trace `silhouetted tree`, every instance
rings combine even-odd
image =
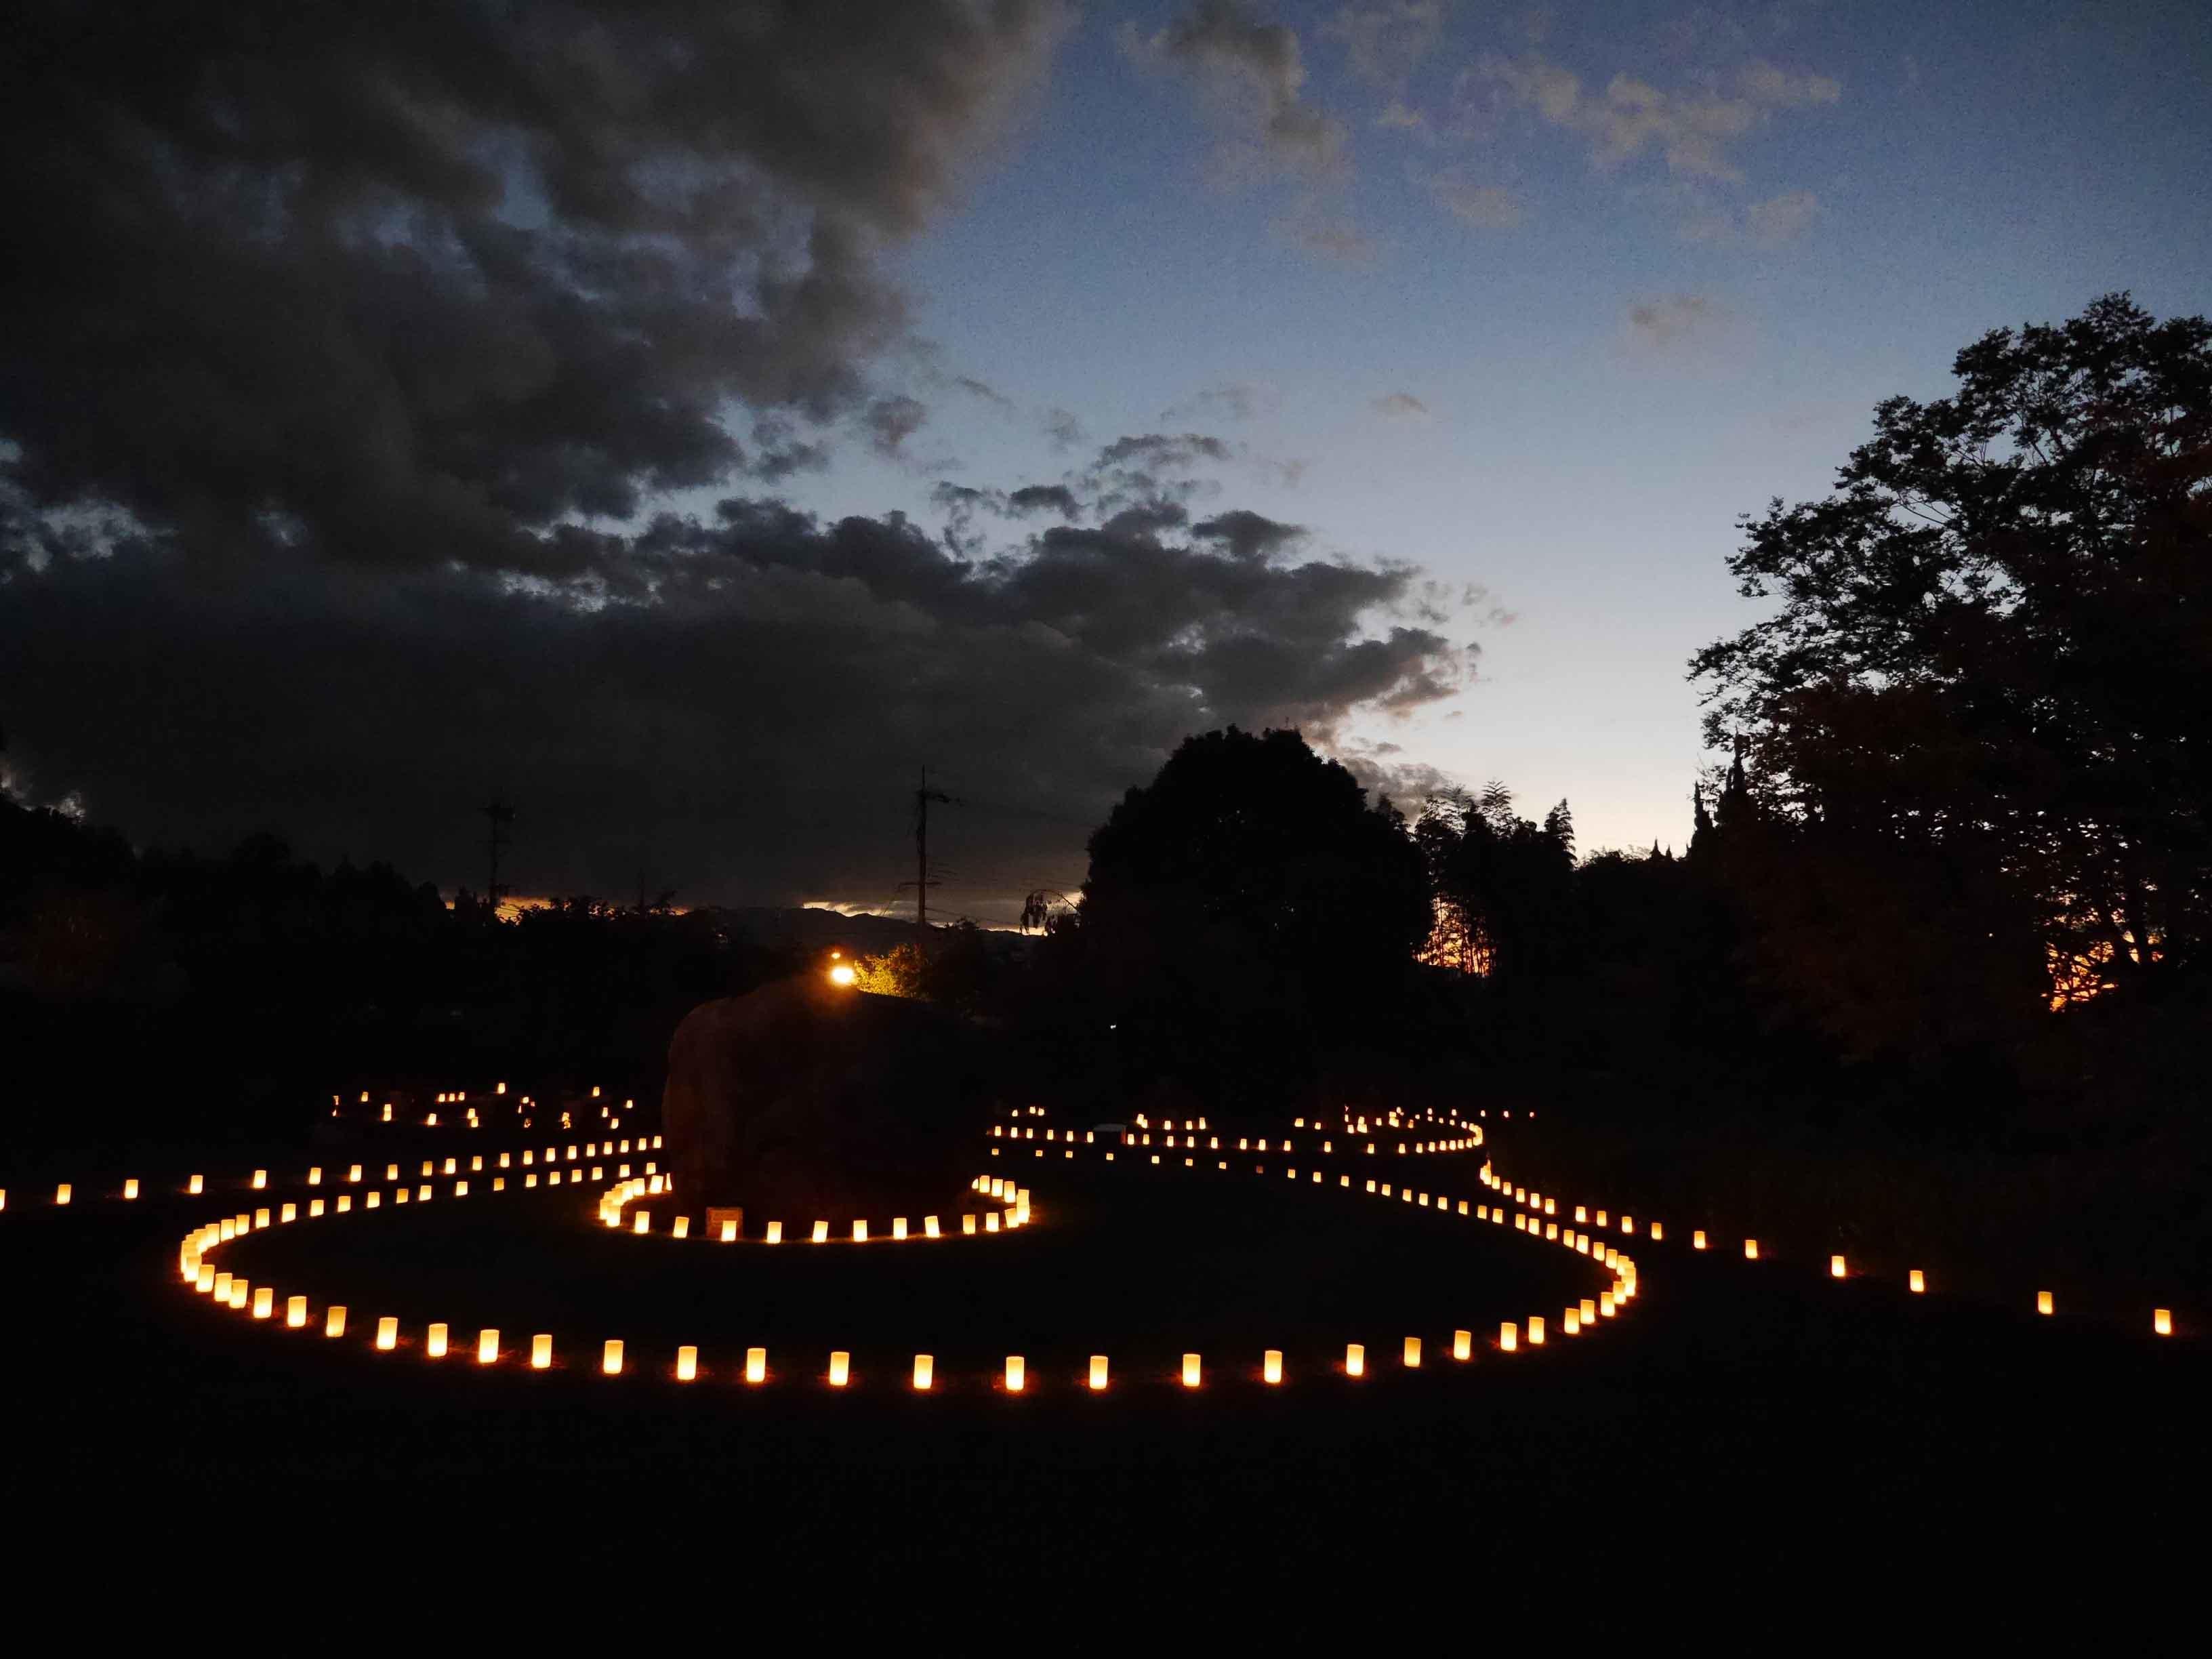
[[[2212,324],[2199,317],[2160,322],[2117,294],[2064,324],[1993,331],[1956,357],[1957,393],[1924,404],[1898,397],[1878,406],[1874,439],[1853,452],[1832,495],[1745,520],[1745,543],[1729,562],[1747,597],[1778,599],[1776,615],[1697,653],[1691,666],[1709,683],[1708,740],[1745,738],[1749,786],[1769,823],[1757,851],[1738,849],[1768,972],[1797,963],[1825,1023],[1878,1044],[1981,1008],[1986,1036],[2002,1036],[2001,1009],[2033,1001],[2044,952],[2104,983],[2148,981],[2203,958],[2212,918]]]

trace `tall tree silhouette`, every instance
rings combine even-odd
[[[2035,938],[2077,988],[2152,981],[2204,957],[2212,915],[2212,324],[2199,316],[2158,322],[2124,295],[2110,295],[2065,324],[1994,330],[1956,356],[1957,393],[1926,403],[1896,397],[1876,408],[1875,437],[1853,453],[1829,496],[1749,518],[1731,566],[1746,596],[1780,600],[1773,617],[1698,653],[1691,668],[1708,683],[1707,738],[1747,738],[1753,793],[1827,884],[1773,875],[1771,896],[1794,895],[1832,957],[1861,958],[1849,977],[1870,986],[1881,957],[1894,966],[1941,930],[1948,973],[1985,981],[1994,998],[2030,995],[1983,945]]]

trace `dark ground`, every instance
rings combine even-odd
[[[1828,1281],[1823,1261],[1737,1260],[1644,1243],[1644,1295],[1599,1337],[1507,1358],[1487,1346],[1499,1319],[1547,1310],[1597,1285],[1586,1263],[1502,1231],[1356,1197],[1100,1168],[1036,1180],[1041,1224],[1018,1238],[808,1254],[630,1238],[574,1224],[597,1190],[487,1197],[258,1234],[217,1260],[352,1310],[343,1344],[216,1311],[174,1282],[176,1237],[246,1196],[78,1204],[58,1212],[18,1188],[0,1221],[11,1394],[12,1621],[52,1605],[113,1620],[189,1605],[190,1619],[289,1602],[394,1622],[595,1620],[642,1605],[654,1616],[629,1643],[844,1646],[940,1625],[961,1643],[1030,1650],[1204,1638],[1304,1645],[1346,1626],[1364,1645],[1425,1646],[1522,1631],[1573,1648],[1601,1632],[1763,1650],[2087,1631],[2125,1650],[2168,1618],[2202,1643],[2209,1366],[2202,1343],[1905,1296],[1888,1283]],[[453,1323],[453,1358],[368,1350],[378,1312]],[[1013,1350],[1030,1354],[1036,1393],[1008,1399],[972,1375]],[[558,1334],[563,1370],[520,1371],[512,1352],[534,1328]],[[755,1393],[731,1380],[739,1350],[766,1341],[779,1381]],[[1116,1387],[1095,1398],[1067,1381],[1091,1347],[1115,1354]],[[1366,1340],[1373,1375],[1358,1386],[1322,1367],[1347,1338]],[[1185,1345],[1208,1353],[1209,1386],[1193,1396],[1165,1380]],[[477,1324],[498,1322],[511,1355],[495,1374],[470,1360]],[[842,1395],[815,1380],[830,1346],[853,1349],[857,1384]],[[1269,1391],[1246,1377],[1270,1342],[1289,1352],[1291,1386]],[[664,1379],[672,1349],[697,1340],[708,1376],[687,1389]],[[918,1398],[903,1386],[908,1353],[938,1352],[942,1391]],[[592,1364],[603,1335],[629,1342],[633,1374],[605,1380]],[[1419,1181],[1477,1197],[1474,1158],[1449,1181],[1427,1159]],[[1397,1338],[1419,1331],[1431,1357],[1417,1376],[1397,1367]],[[1443,1358],[1453,1325],[1478,1333],[1471,1368]]]

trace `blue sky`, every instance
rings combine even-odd
[[[1882,396],[1943,392],[1952,354],[1989,326],[2071,315],[2100,292],[2124,287],[2159,315],[2212,305],[2212,15],[2191,5],[1422,5],[1217,9],[1218,40],[1253,46],[1265,71],[1172,47],[1190,5],[1094,6],[1073,23],[1039,91],[969,179],[963,200],[892,261],[933,355],[905,368],[933,416],[894,461],[851,447],[789,493],[824,515],[902,508],[930,523],[933,484],[1053,483],[1084,459],[1046,441],[1042,411],[1072,411],[1094,441],[1150,431],[1207,431],[1242,446],[1212,500],[1306,526],[1319,549],[1409,562],[1486,594],[1458,623],[1483,647],[1479,679],[1448,703],[1361,722],[1354,735],[1472,783],[1503,778],[1531,811],[1569,797],[1584,848],[1684,842],[1700,743],[1685,658],[1749,617],[1723,565],[1737,514],[1822,490]],[[1005,404],[947,387],[963,375],[988,385]],[[1379,410],[1394,394],[1417,400],[1425,414]]]

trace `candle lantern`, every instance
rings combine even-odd
[[[496,1363],[499,1357],[499,1331],[495,1328],[480,1328],[477,1352],[477,1363],[481,1365],[488,1365]]]
[[[1571,1336],[1579,1334],[1580,1327],[1579,1309],[1575,1307],[1570,1307],[1564,1310],[1561,1324],[1563,1334]]]
[[[1662,1224],[1655,1222],[1650,1224],[1649,1233],[1654,1242],[1661,1242],[1663,1238],[1663,1228]]]
[[[243,1310],[247,1307],[249,1293],[252,1287],[246,1279],[234,1277],[231,1284],[228,1305],[236,1310]]]
[[[1595,1324],[1599,1316],[1597,1305],[1594,1298],[1583,1298],[1579,1302],[1578,1310],[1581,1324],[1586,1328]]]
[[[849,1352],[846,1351],[833,1351],[830,1357],[828,1381],[830,1386],[840,1388],[846,1386],[849,1378]]]
[[[1421,1339],[1416,1336],[1409,1336],[1404,1339],[1402,1347],[1402,1364],[1408,1368],[1419,1368],[1421,1363]]]
[[[648,1233],[650,1230],[649,1212],[641,1209],[635,1215],[633,1225],[634,1234],[643,1235]]]
[[[211,1293],[215,1287],[216,1271],[210,1263],[201,1262],[195,1278],[195,1288],[202,1293]]]
[[[434,1322],[427,1327],[426,1352],[428,1358],[435,1359],[446,1357],[448,1345],[448,1326],[443,1322]]]
[[[2171,1335],[2172,1329],[2172,1314],[2169,1309],[2159,1308],[2154,1310],[2153,1327],[2154,1334],[2163,1337]]]
[[[828,1221],[817,1219],[814,1224],[811,1237],[811,1243],[819,1243],[826,1242],[828,1237]]]
[[[125,1181],[122,1196],[125,1200],[136,1200],[139,1195],[139,1181],[134,1177]]]
[[[264,1285],[254,1289],[251,1316],[258,1320],[269,1319],[274,1311],[274,1288]]]
[[[893,1218],[891,1227],[891,1236],[894,1241],[902,1241],[908,1237],[908,1227],[907,1219],[902,1217]]]
[[[781,1221],[772,1220],[766,1223],[764,1242],[769,1244],[777,1244],[782,1242],[782,1224]]]
[[[611,1376],[620,1374],[623,1368],[624,1343],[622,1339],[608,1339],[604,1342],[602,1367],[603,1374]]]
[[[1102,1354],[1091,1355],[1088,1363],[1087,1387],[1093,1391],[1103,1391],[1107,1388],[1109,1377],[1109,1357]]]
[[[282,1206],[278,1218],[281,1224],[289,1224],[297,1220],[297,1203],[286,1203]]]
[[[1262,1381],[1270,1385],[1279,1384],[1282,1377],[1282,1352],[1279,1350],[1270,1349],[1264,1352],[1263,1358]]]
[[[552,1362],[552,1339],[550,1334],[536,1334],[532,1336],[530,1364],[533,1369],[543,1370],[550,1368]]]
[[[1532,1316],[1528,1322],[1528,1340],[1532,1346],[1542,1346],[1546,1341],[1545,1320],[1540,1316]]]
[[[1692,1232],[1692,1249],[1702,1251],[1707,1248],[1705,1233],[1701,1229]]]
[[[1613,1292],[1608,1291],[1601,1293],[1597,1300],[1597,1311],[1601,1318],[1610,1318],[1614,1316],[1617,1311],[1616,1299]]]
[[[1007,1392],[1022,1392],[1025,1386],[1025,1359],[1021,1355],[1011,1355],[1005,1358],[1004,1386]]]
[[[1453,1334],[1453,1357],[1455,1361],[1465,1361],[1470,1359],[1472,1352],[1472,1332],[1465,1329],[1456,1329]]]
[[[1518,1349],[1518,1331],[1516,1323],[1512,1322],[1501,1322],[1498,1346],[1503,1352],[1512,1352]]]
[[[267,1182],[267,1173],[265,1170],[258,1169],[252,1172],[251,1185],[253,1189],[259,1190],[265,1188]]]
[[[852,1224],[852,1242],[860,1243],[866,1242],[868,1235],[866,1220],[856,1218]]]
[[[1847,1275],[1845,1255],[1832,1254],[1830,1267],[1831,1277],[1837,1279],[1844,1279]]]
[[[914,1357],[912,1380],[912,1387],[918,1391],[929,1391],[933,1386],[933,1356],[920,1352]]]
[[[924,1217],[924,1234],[927,1238],[935,1239],[940,1237],[939,1219],[936,1215]]]
[[[2039,1291],[2037,1294],[2037,1311],[2039,1315],[2048,1316],[2053,1315],[2055,1311],[2053,1292],[2047,1291]]]
[[[397,1347],[398,1321],[396,1316],[386,1316],[380,1317],[374,1345],[380,1351],[391,1351]]]
[[[346,1328],[347,1309],[343,1305],[331,1305],[326,1311],[325,1330],[326,1338],[334,1339],[343,1337]]]
[[[1200,1355],[1187,1352],[1182,1356],[1181,1381],[1188,1389],[1200,1387],[1201,1376]]]
[[[1908,1287],[1910,1291],[1916,1294],[1923,1293],[1925,1289],[1925,1283],[1923,1270],[1917,1268],[1910,1270],[1908,1276]]]
[[[1747,1260],[1756,1260],[1759,1257],[1758,1242],[1753,1238],[1747,1238],[1744,1243],[1744,1255]]]
[[[688,1382],[696,1380],[697,1374],[697,1360],[698,1350],[696,1345],[684,1345],[678,1347],[675,1371],[677,1380]]]
[[[290,1328],[301,1328],[306,1326],[307,1316],[307,1299],[304,1296],[295,1295],[288,1297],[286,1307],[286,1326]]]

